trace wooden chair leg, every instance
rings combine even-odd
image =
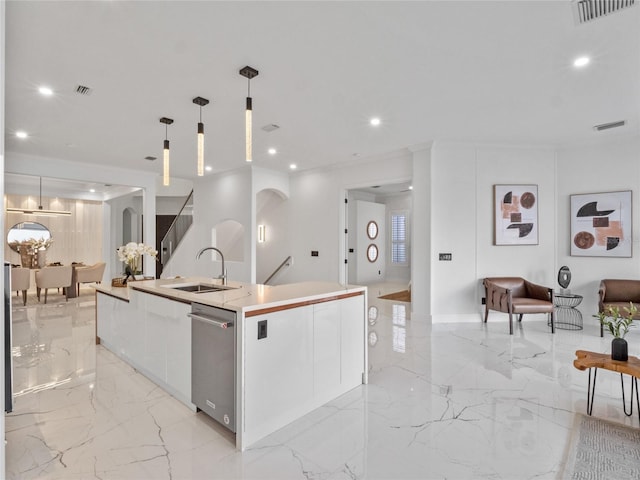
[[[552,334],[556,333],[555,332],[555,317],[554,312],[553,310],[550,314],[551,328]]]
[[[44,304],[48,303],[47,302],[48,288],[45,288],[44,299]]]
[[[63,287],[63,292],[65,296],[66,301],[68,302],[68,298],[69,288],[72,288],[70,287]]]
[[[518,322],[521,322],[523,317],[523,316],[522,312],[521,314],[519,314]]]
[[[485,305],[485,310],[484,323],[487,323],[488,317],[489,309],[487,305]]]
[[[512,314],[513,313],[509,312],[509,325],[510,335],[513,335],[513,321]]]
[[[39,287],[37,287],[37,300],[40,301],[41,292],[41,288]]]
[[[22,292],[23,300],[23,305],[26,306],[27,296],[27,290],[23,290]]]

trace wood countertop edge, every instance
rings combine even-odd
[[[129,303],[130,301],[129,299],[107,291],[99,289],[96,288],[95,293],[100,293],[116,299],[125,302]]]
[[[325,297],[291,303],[268,307],[260,308],[253,310],[249,310],[244,313],[245,318],[267,314],[290,309],[297,308],[310,305],[317,304],[354,297],[364,295],[365,291],[358,291],[341,294],[332,295]]]

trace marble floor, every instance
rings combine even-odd
[[[396,285],[377,285],[369,288],[369,382],[267,437],[242,453],[235,451],[230,435],[203,413],[195,414],[94,341],[94,297],[91,289],[84,286],[80,297],[65,302],[53,294],[48,305],[39,305],[31,295],[26,307],[14,296],[14,411],[6,416],[6,478],[11,479],[425,479],[516,479],[563,478],[563,467],[575,417],[586,410],[587,373],[572,368],[575,349],[608,351],[611,338],[600,339],[596,321],[585,311],[583,331],[558,330],[550,335],[545,316],[531,316],[518,325],[510,337],[505,319],[492,314],[489,323],[456,323],[432,326],[425,319],[411,318],[410,304],[378,299],[378,295],[401,289]],[[638,415],[628,418],[622,412],[618,376],[610,372],[600,373],[593,415],[638,427]],[[629,333],[630,353],[638,355],[640,331]]]

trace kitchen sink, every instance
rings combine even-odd
[[[209,293],[233,289],[237,288],[239,287],[231,287],[222,285],[199,283],[191,283],[189,284],[175,284],[163,285],[163,287],[186,292],[195,293]]]

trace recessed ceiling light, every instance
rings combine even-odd
[[[297,165],[295,164],[290,164],[289,167],[292,171],[293,170],[297,169]]]
[[[381,123],[381,119],[378,117],[374,117],[370,119],[370,124],[373,126],[379,126]]]
[[[94,193],[97,191],[93,188],[92,187],[89,191],[91,192],[89,193]]]
[[[205,170],[208,171],[212,171],[212,167],[210,165],[206,165],[208,166],[205,166]]]
[[[583,57],[579,57],[574,60],[573,65],[578,68],[583,67],[590,63],[590,58],[585,56],[581,56]]]
[[[53,90],[49,87],[45,86],[41,86],[38,90],[40,94],[41,94],[44,96],[49,96],[53,95]]]
[[[24,139],[28,137],[28,134],[24,131],[18,131],[14,134],[19,138]]]
[[[270,148],[269,147],[268,152],[271,155],[275,155],[277,152],[278,151],[274,148]]]
[[[409,185],[408,189],[411,190],[413,190],[413,186],[411,185]]]

